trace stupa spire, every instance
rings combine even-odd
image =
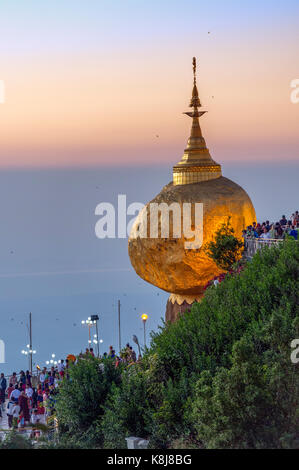
[[[181,160],[173,169],[173,182],[175,185],[180,184],[188,184],[217,178],[222,176],[221,170],[221,166],[212,159],[203,137],[199,122],[199,118],[207,112],[197,110],[202,106],[199,97],[196,78],[196,58],[193,56],[193,83],[192,96],[190,102],[190,106],[194,111],[183,113],[192,118],[192,122],[191,133],[183,156]]]
[[[197,58],[193,57],[193,63],[192,61],[193,67],[193,84],[192,97],[190,103],[190,107],[201,107],[200,99],[199,98],[196,80],[196,67],[197,67],[196,63],[196,59]]]
[[[190,138],[188,142],[188,148],[192,148],[192,143],[194,146],[195,141],[190,141],[191,138],[198,138],[202,139],[202,134],[199,122],[199,117],[203,115],[206,111],[199,112],[198,109],[201,105],[196,80],[196,59],[197,58],[193,57],[193,86],[192,95],[189,106],[193,108],[193,112],[185,112],[185,114],[192,118],[192,125]]]

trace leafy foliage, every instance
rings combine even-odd
[[[298,294],[298,269],[299,255],[298,242],[287,240],[278,246],[262,249],[243,270],[232,274],[228,273],[222,283],[207,289],[204,299],[174,323],[163,325],[157,333],[152,334],[151,348],[147,352],[141,363],[118,370],[112,362],[107,362],[104,373],[99,373],[97,360],[83,361],[70,370],[70,381],[63,383],[57,408],[61,426],[65,427],[73,435],[83,429],[85,442],[111,448],[125,448],[125,437],[133,435],[150,439],[150,447],[161,448],[167,447],[234,448],[298,448],[299,387],[297,366],[290,361],[290,342],[299,335]]]
[[[178,441],[197,443],[198,447],[238,447],[242,448],[257,447],[297,447],[296,424],[298,417],[298,374],[290,360],[290,340],[298,336],[297,326],[298,320],[298,267],[299,255],[297,242],[287,242],[282,245],[260,251],[239,275],[227,275],[221,285],[207,289],[205,298],[175,323],[166,325],[152,336],[151,348],[144,360],[140,373],[144,378],[145,392],[134,400],[140,399],[139,406],[144,406],[147,397],[148,407],[141,419],[143,436],[148,435],[152,447],[167,447]],[[105,428],[109,430],[109,416],[117,422],[122,401],[130,398],[120,386],[117,390],[118,402],[109,406],[109,415],[105,414]],[[129,435],[132,430],[127,428],[127,418],[124,414],[116,434]],[[125,386],[133,389],[134,378],[128,374]],[[147,411],[147,421],[143,419]],[[134,430],[138,429],[137,421]]]
[[[105,415],[102,421],[102,431],[105,437],[105,448],[126,448],[125,436],[134,435],[140,437],[146,437],[147,421],[147,417],[149,413],[150,406],[147,391],[147,381],[146,376],[137,364],[129,368],[123,374],[121,387],[114,386],[106,403]]]
[[[85,433],[85,441],[90,440],[101,441],[101,435],[99,431],[98,422],[103,412],[103,406],[109,392],[113,384],[120,384],[122,367],[116,368],[114,362],[110,359],[106,359],[102,362],[96,358],[90,357],[85,359],[79,359],[77,364],[70,367],[68,373],[70,379],[64,379],[59,389],[56,406],[55,406],[61,431],[80,436]]]
[[[220,228],[216,232],[214,240],[206,244],[204,248],[205,253],[212,259],[213,259],[218,267],[222,269],[229,270],[230,267],[240,259],[243,247],[243,243],[238,238],[234,236],[234,230],[230,222],[230,218],[229,216],[227,223],[222,224]]]
[[[30,439],[24,437],[15,430],[12,430],[7,433],[2,441],[0,439],[0,449],[32,449],[33,445]]]
[[[291,364],[289,345],[292,338],[299,333],[289,312],[285,313],[278,310],[273,315],[266,323],[260,322],[233,345],[232,364],[231,369],[219,368],[213,377],[209,370],[204,372],[197,383],[192,418],[200,439],[206,447],[217,448],[221,447],[246,448],[281,448],[288,447],[299,448],[298,422],[299,414],[299,379],[295,364]]]

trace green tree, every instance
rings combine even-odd
[[[167,400],[167,406],[157,397],[157,409],[154,416],[159,418],[159,422],[168,423],[163,436],[168,435],[168,441],[177,438],[177,432],[174,428],[175,416],[180,416],[175,428],[183,434],[188,427],[191,437],[196,437],[199,446],[210,447],[265,447],[296,446],[295,426],[298,421],[298,372],[290,360],[290,341],[298,336],[298,283],[299,249],[296,241],[287,241],[279,246],[262,249],[239,275],[229,276],[217,287],[210,287],[206,292],[205,298],[175,323],[168,324],[152,337],[151,354],[157,355],[158,361],[157,369],[165,384],[171,377],[173,386],[187,399]],[[181,372],[187,369],[186,380],[182,388]]]
[[[135,435],[139,437],[148,437],[148,418],[150,414],[150,406],[147,379],[146,375],[139,365],[135,365],[128,368],[122,375],[122,382],[120,387],[116,386],[113,387],[105,405],[105,413],[102,421],[101,426],[105,441],[105,448],[126,448],[126,443],[125,438],[131,435]]]
[[[63,382],[57,406],[57,411],[61,426],[65,426],[81,445],[103,445],[109,448],[125,448],[125,438],[132,434],[150,439],[150,446],[157,448],[186,445],[204,448],[298,448],[298,365],[292,364],[290,342],[299,335],[298,287],[299,245],[295,240],[287,240],[271,248],[265,247],[259,251],[238,275],[227,275],[224,281],[217,287],[212,286],[208,288],[202,301],[193,305],[191,311],[180,317],[175,323],[163,325],[157,333],[152,334],[151,346],[140,364],[118,370],[108,361],[104,373],[99,370],[99,362],[95,360],[81,361],[70,370],[70,380]]]
[[[69,378],[65,378],[59,388],[59,393],[57,397],[57,402],[55,406],[60,429],[63,433],[68,432],[72,435],[77,434],[79,439],[84,435],[85,442],[89,441],[99,443],[101,442],[101,436],[99,424],[103,411],[103,406],[113,384],[120,384],[122,367],[115,368],[115,362],[110,359],[105,359],[102,363],[98,358],[91,357],[89,358],[79,359],[77,364],[70,366],[68,372]]]
[[[259,321],[238,341],[234,344],[232,356],[232,367],[228,369],[219,368],[214,376],[210,371],[205,371],[201,376],[197,384],[195,397],[193,405],[193,422],[198,434],[198,438],[207,448],[282,448],[286,447],[299,448],[299,436],[298,432],[299,414],[299,382],[298,367],[290,362],[290,342],[299,332],[290,310],[286,305],[286,310],[277,309],[266,322]]]
[[[205,245],[204,248],[205,253],[212,259],[213,259],[218,267],[225,270],[229,270],[233,264],[237,262],[241,257],[242,250],[244,245],[234,234],[234,230],[230,222],[230,216],[227,222],[222,224],[220,228],[216,232],[214,239]]]

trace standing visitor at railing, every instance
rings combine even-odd
[[[299,222],[299,214],[297,210],[292,215],[288,221],[284,214],[279,222],[273,223],[270,224],[269,220],[261,224],[254,221],[247,229],[242,231],[242,236],[244,239],[244,258],[251,259],[259,248],[260,249],[266,244],[268,246],[279,243],[287,237],[285,236],[290,236],[297,240],[298,240]]]

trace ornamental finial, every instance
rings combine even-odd
[[[193,57],[193,63],[192,61],[193,65],[193,69],[194,81],[194,85],[196,82],[196,59],[197,58]]]
[[[193,67],[193,86],[192,97],[190,103],[190,107],[197,108],[197,107],[201,107],[200,99],[199,99],[197,86],[196,81],[196,59],[194,56],[192,61]],[[197,112],[197,109],[195,109],[193,110]],[[190,112],[188,115],[190,116]]]

